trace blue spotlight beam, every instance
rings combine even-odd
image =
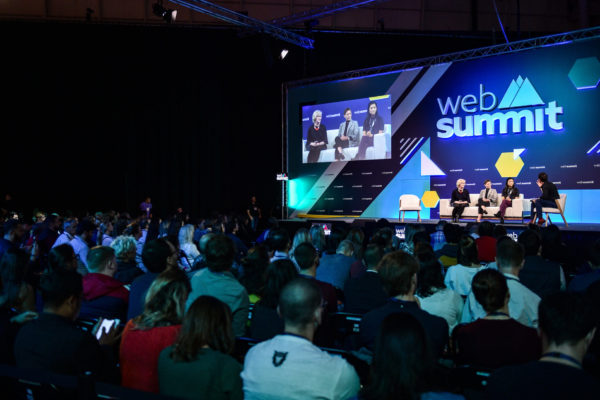
[[[356,8],[377,2],[382,2],[388,0],[343,0],[343,1],[331,4],[283,17],[271,20],[270,23],[274,25],[283,26],[287,26],[292,25],[309,20],[315,19],[326,16],[345,11],[349,8]]]
[[[314,40],[289,31],[278,26],[273,25],[233,11],[205,0],[168,0],[172,3],[176,4],[230,23],[236,25],[252,29],[256,31],[270,35],[287,42],[307,49],[313,49]]]

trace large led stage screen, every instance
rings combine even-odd
[[[448,199],[459,178],[465,179],[468,192],[478,194],[487,178],[499,193],[510,176],[526,198],[539,198],[540,190],[534,181],[543,170],[567,197],[565,213],[568,222],[600,222],[600,132],[597,119],[600,115],[600,39],[596,37],[496,55],[345,79],[303,83],[289,83],[286,88],[288,194],[287,199],[288,217],[328,217],[399,218],[398,201],[401,194],[413,194],[422,199],[422,218],[439,218],[439,199]],[[366,143],[362,162],[352,162],[359,148],[351,146],[341,149],[335,148],[344,127],[344,110],[350,108],[362,135],[370,101],[375,101],[385,123],[378,140]],[[327,146],[308,160],[307,134],[313,125],[314,110],[320,110],[327,129]]]

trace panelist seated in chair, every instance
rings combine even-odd
[[[496,190],[491,187],[491,180],[487,179],[483,182],[485,187],[480,193],[477,204],[478,206],[478,213],[477,222],[480,222],[483,214],[487,214],[486,207],[492,206],[497,204],[498,195]]]
[[[368,107],[368,114],[363,124],[363,130],[359,145],[359,148],[355,160],[363,160],[366,155],[367,148],[374,146],[374,140],[373,138],[375,134],[380,134],[384,132],[384,122],[382,117],[378,114],[377,103],[374,101],[370,101]]]
[[[501,218],[499,219],[502,224],[504,221],[504,216],[506,212],[506,208],[513,206],[512,205],[512,200],[519,197],[520,193],[517,187],[515,187],[513,178],[507,178],[505,186],[502,191],[501,197],[500,210],[493,216]]]
[[[456,183],[457,188],[452,192],[451,199],[451,204],[453,208],[452,215],[453,222],[458,222],[464,211],[464,208],[469,206],[470,198],[469,192],[465,188],[466,181],[463,179],[458,179]]]
[[[345,148],[358,146],[360,138],[360,129],[357,122],[352,119],[352,112],[350,108],[346,108],[344,111],[344,115],[345,121],[340,124],[338,136],[335,137],[335,160],[344,160],[345,156],[343,153],[343,149]]]
[[[319,110],[314,110],[312,117],[313,124],[308,128],[306,144],[306,150],[310,152],[307,157],[307,163],[313,163],[318,162],[321,151],[327,149],[327,129],[324,124],[321,123],[322,117],[322,112]]]
[[[556,208],[556,200],[560,198],[557,188],[552,182],[548,181],[548,176],[545,172],[541,172],[538,176],[536,183],[542,191],[541,197],[532,201],[532,206],[535,206],[535,213],[532,213],[530,224],[534,224],[537,216],[539,226],[546,222],[542,215],[542,207],[549,207]]]

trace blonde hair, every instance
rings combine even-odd
[[[115,255],[117,259],[123,261],[127,262],[131,262],[135,259],[137,248],[137,242],[134,237],[130,236],[126,236],[122,235],[117,237],[110,245],[115,251]]]
[[[465,184],[467,182],[463,179],[461,178],[456,181],[456,185],[458,188],[461,183]]]
[[[322,112],[319,110],[315,110],[312,115],[312,122],[314,123],[317,117],[320,116],[322,117]]]
[[[179,242],[180,246],[181,244],[192,243],[193,241],[193,237],[195,228],[192,224],[187,224],[180,229],[178,237]]]
[[[310,234],[307,228],[301,228],[297,230],[293,239],[293,243],[289,254],[293,254],[293,252],[298,245],[305,242],[312,243],[311,235]]]

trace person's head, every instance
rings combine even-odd
[[[183,318],[185,311],[185,305],[188,296],[191,290],[190,282],[186,274],[182,271],[178,269],[168,269],[157,276],[148,290],[145,299],[144,310],[142,314],[134,319],[136,327],[142,329],[150,329],[156,327],[180,324]]]
[[[279,312],[284,322],[286,329],[290,327],[302,329],[314,323],[313,327],[321,323],[322,303],[322,299],[320,290],[316,283],[310,279],[300,278],[296,278],[287,284],[282,291],[279,300]]]
[[[232,328],[232,317],[230,309],[226,304],[216,298],[211,296],[204,295],[197,298],[192,304],[186,313],[183,321],[182,326],[170,356],[174,361],[188,362],[193,361],[206,345],[213,350],[228,354],[232,352],[235,344],[235,339]]]
[[[130,223],[125,229],[123,233],[125,235],[131,236],[135,238],[136,240],[140,238],[142,234],[141,228],[139,223]]]
[[[456,184],[457,188],[462,190],[464,187],[466,183],[465,179],[461,179],[463,178],[456,180]]]
[[[202,235],[200,239],[198,245],[199,243],[198,248],[201,254],[205,254],[206,250],[206,246],[209,241],[217,235],[214,233],[207,233],[203,235]]]
[[[506,236],[508,232],[504,226],[500,224],[496,224],[493,229],[493,237],[497,239],[501,237]]]
[[[83,292],[82,276],[74,270],[56,269],[48,273],[42,275],[40,279],[40,288],[44,311],[61,315],[72,320],[76,319],[79,313]]]
[[[13,243],[17,243],[21,242],[25,234],[25,229],[22,222],[16,219],[8,219],[3,226],[4,238],[9,241]]]
[[[292,261],[285,259],[281,259],[269,264],[266,270],[266,276],[265,285],[260,303],[262,306],[274,309],[277,307],[281,292],[285,285],[294,279],[298,276],[297,270]]]
[[[433,252],[423,252],[419,254],[419,261],[420,267],[418,271],[417,280],[418,284],[417,289],[417,294],[423,298],[428,297],[435,293],[437,290],[445,288],[444,279],[442,272],[442,268],[439,262],[436,258]]]
[[[323,227],[319,224],[316,224],[311,226],[310,230],[311,240],[312,244],[320,251],[324,250],[326,244],[326,240]]]
[[[459,241],[459,247],[457,255],[457,261],[460,265],[470,266],[474,264],[479,264],[479,260],[477,248],[475,240],[471,236],[467,235],[462,235]]]
[[[383,247],[375,243],[369,243],[366,248],[363,257],[367,268],[372,269],[376,269],[379,263],[383,257],[385,253]]]
[[[586,302],[584,296],[580,294],[565,292],[558,292],[545,296],[541,301],[538,308],[539,328],[541,334],[543,343],[545,348],[551,345],[557,346],[564,345],[576,347],[581,347],[580,350],[584,354],[593,338],[596,323],[593,310],[590,304]]]
[[[416,318],[408,313],[395,313],[387,316],[382,322],[379,333],[376,339],[373,360],[371,368],[371,376],[370,383],[361,391],[361,399],[369,400],[392,399],[419,399],[422,393],[428,391],[429,380],[433,372],[435,363],[424,328]]]
[[[538,232],[528,229],[521,233],[518,237],[518,243],[522,245],[524,249],[525,256],[532,256],[537,255],[540,251],[542,243],[541,235]]]
[[[150,197],[146,197],[145,202],[149,204],[150,202],[151,204],[151,198]]]
[[[72,247],[70,244],[65,243],[55,247],[51,249],[48,255],[48,264],[50,271],[60,269],[71,270],[75,271],[78,266],[78,260]]]
[[[76,235],[79,236],[85,240],[89,240],[92,236],[94,232],[97,228],[96,224],[90,219],[89,218],[85,218],[80,222],[78,224],[76,230]]]
[[[448,223],[447,221],[443,220],[439,220],[437,224],[436,225],[436,231],[442,231],[443,233],[445,225],[449,224]]]
[[[288,232],[282,228],[271,230],[268,236],[268,242],[271,249],[275,251],[286,252],[290,249],[290,240]]]
[[[547,182],[548,181],[548,177],[547,173],[543,172],[540,172],[538,175],[538,180],[543,183]]]
[[[311,243],[306,242],[301,244],[297,246],[294,252],[294,258],[296,262],[301,270],[309,270],[314,267],[318,265],[319,258],[318,253],[316,249]]]
[[[353,242],[349,240],[345,240],[341,241],[336,250],[336,253],[344,255],[350,257],[353,255],[355,246]]]
[[[421,230],[421,226],[416,224],[406,224],[405,227],[405,242],[411,245],[412,247],[413,243],[413,238],[415,234]]]
[[[429,244],[431,240],[431,239],[428,233],[424,231],[419,231],[414,234],[412,238],[412,244],[414,249],[419,243],[424,243]]]
[[[22,287],[25,282],[29,260],[28,254],[24,251],[20,249],[16,249],[8,248],[0,260],[0,306],[5,306],[6,308],[19,307],[24,299],[22,297]]]
[[[57,214],[51,214],[45,219],[45,223],[48,228],[54,231],[58,230],[59,227],[61,222],[60,221],[60,216]]]
[[[211,272],[223,272],[228,271],[231,269],[235,256],[235,247],[232,239],[222,234],[218,234],[207,242],[205,250],[205,255],[207,266]]]
[[[308,229],[304,228],[299,228],[296,232],[293,239],[292,246],[292,250],[293,250],[300,244],[306,242],[311,243],[311,238]]]
[[[90,272],[99,273],[113,277],[116,272],[117,266],[115,252],[113,248],[106,246],[96,246],[89,250],[87,257],[87,265]]]
[[[343,115],[346,121],[350,121],[352,118],[352,112],[350,108],[346,108],[344,111]]]
[[[182,227],[179,232],[179,244],[181,245],[191,243],[193,243],[193,238],[195,229],[193,225],[189,224],[187,224]]]
[[[462,228],[458,225],[449,223],[444,226],[443,231],[446,242],[450,244],[454,244],[458,243],[462,233]]]
[[[320,125],[322,117],[322,112],[319,110],[315,110],[312,115],[312,121],[314,125]]]
[[[374,116],[376,115],[378,110],[377,105],[378,104],[374,101],[370,101],[368,105],[368,111],[369,115]]]
[[[487,179],[484,182],[484,187],[488,189],[491,189],[491,184],[492,184],[491,180]]]
[[[396,251],[385,255],[380,262],[378,266],[378,270],[385,290],[390,297],[402,295],[411,295],[415,292],[417,281],[417,274],[419,267],[418,261],[414,257],[407,253],[400,251]]]
[[[482,222],[481,222],[478,228],[478,232],[479,236],[487,236],[491,237],[493,236],[494,228],[494,224],[488,221],[484,221]]]
[[[176,249],[169,241],[164,238],[160,238],[149,242],[144,245],[142,252],[142,260],[145,267],[152,273],[160,273],[169,267],[173,268],[177,266],[178,253]]]
[[[511,240],[504,240],[497,245],[496,256],[496,262],[499,270],[508,272],[512,270],[513,273],[521,269],[524,262],[524,252],[522,247],[518,243]]]
[[[510,177],[506,179],[506,187],[509,188],[513,188],[514,186],[514,179]]]
[[[78,222],[79,221],[75,218],[68,218],[64,220],[63,225],[63,230],[72,236],[74,236],[76,233]]]
[[[487,268],[478,272],[474,277],[471,284],[473,293],[477,301],[487,313],[491,313],[503,308],[508,301],[509,291],[505,276],[497,270],[491,268]]]
[[[135,261],[136,254],[137,250],[137,241],[131,236],[126,236],[122,235],[114,239],[110,245],[115,251],[115,255],[118,261],[123,262],[130,263]]]
[[[362,229],[355,227],[350,230],[346,237],[347,240],[351,240],[357,247],[361,247],[363,245],[364,241],[365,235]]]

